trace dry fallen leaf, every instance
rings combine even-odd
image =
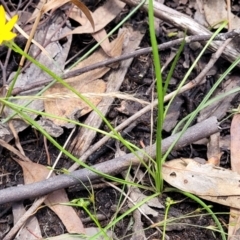
[[[95,28],[94,29],[90,27],[90,23],[86,17],[86,16],[82,15],[80,9],[76,7],[72,8],[69,13],[69,17],[73,19],[82,25],[82,26],[77,27],[72,31],[71,31],[64,36],[66,36],[72,34],[76,34],[91,33],[97,42],[99,42],[103,39],[105,39],[104,41],[100,43],[101,46],[107,55],[114,57],[119,56],[111,54],[111,49],[110,43],[105,30],[104,31],[104,27],[114,19],[121,11],[125,5],[126,4],[121,1],[117,0],[107,0],[104,4],[97,9],[94,13],[92,13],[93,20],[95,24]]]
[[[240,133],[240,127],[239,129],[240,123],[240,114],[235,114],[232,120],[231,127],[231,166],[232,170],[237,172],[240,173],[240,137],[239,139]]]
[[[163,167],[163,177],[166,182],[175,187],[183,191],[189,192],[207,200],[231,207],[240,208],[240,201],[239,203],[240,191],[239,185],[240,179],[240,174],[224,168],[214,166],[210,164],[202,164],[198,163],[192,159],[176,159],[165,163]]]
[[[86,17],[89,21],[90,22],[93,29],[94,30],[95,28],[94,21],[91,14],[90,10],[87,8],[85,4],[78,0],[71,0],[72,3],[76,6],[84,13]]]
[[[53,9],[55,9],[59,8],[65,4],[69,3],[70,2],[74,4],[79,10],[85,14],[86,18],[89,22],[91,25],[92,29],[94,29],[94,21],[92,17],[91,13],[87,7],[86,8],[85,4],[77,0],[60,0],[62,1],[56,0],[51,0],[44,4],[41,0],[38,5],[38,6],[33,13],[31,17],[28,21],[29,22],[36,18],[37,15],[40,14],[40,10],[38,9],[41,9],[42,13],[45,13]],[[72,8],[71,7],[70,3],[68,8]]]
[[[26,222],[19,232],[17,234],[14,239],[15,240],[27,239],[28,240],[36,240],[36,235],[38,238],[42,238],[41,230],[37,219],[35,216],[31,216]],[[18,221],[26,212],[25,208],[22,202],[14,202],[12,207],[12,211],[14,222],[14,226]]]
[[[85,233],[85,230],[81,221],[79,217],[71,206],[67,206],[58,204],[59,203],[63,203],[70,202],[64,189],[58,190],[53,192],[47,196],[46,200],[43,202],[50,208],[51,208],[61,220],[69,233]],[[47,176],[49,174],[49,170],[44,166],[43,165],[31,162],[25,162],[18,160],[15,159],[22,168],[23,170],[24,180],[25,184],[29,184],[34,182],[38,182],[44,180]]]
[[[240,114],[235,114],[232,120],[231,127],[231,166],[232,170],[238,173],[240,173],[240,163],[239,159],[240,155],[240,137],[239,139],[240,131],[240,127],[239,129],[240,123]],[[228,228],[228,239],[236,239],[235,235],[239,236],[240,228],[240,209],[238,208],[231,208],[230,211],[229,223]]]
[[[57,82],[42,95],[45,96],[54,95],[60,94],[68,98],[62,99],[58,98],[54,99],[48,99],[44,100],[44,106],[47,113],[53,114],[57,116],[73,119],[77,118],[86,114],[92,110],[85,102],[80,99],[73,93]],[[67,79],[65,81],[80,93],[101,93],[105,92],[106,87],[106,83],[102,80],[99,79],[106,73],[111,69],[108,67],[102,67],[92,71],[82,74],[78,76]],[[83,61],[78,64],[73,70],[88,66],[95,63],[103,61],[109,58],[103,51],[102,48],[94,53],[89,57]],[[117,38],[111,42],[112,54],[121,54],[124,37],[125,33],[124,32]],[[96,107],[103,97],[98,96],[94,96],[89,99]],[[64,126],[68,125],[66,121],[55,119],[50,119],[57,125]]]
[[[118,0],[108,0],[100,7],[93,12],[92,15],[95,24],[95,28],[94,31],[90,24],[90,23],[83,14],[81,17],[77,8],[74,8],[70,13],[69,17],[80,23],[82,26],[76,28],[72,31],[67,34],[69,34],[93,33],[97,32],[102,29],[117,16],[125,5],[126,4]]]
[[[37,60],[44,65],[53,72],[58,75],[62,75],[71,44],[71,35],[63,45],[59,44],[59,42],[53,40],[59,38],[59,34],[66,33],[69,29],[65,25],[63,28],[58,24],[62,23],[63,19],[60,15],[56,20],[56,24],[46,24],[36,31],[34,38],[37,42],[42,42],[44,38],[51,38],[54,34],[54,37],[52,42],[46,47],[46,51],[50,53],[51,59],[42,53],[39,54],[36,60]],[[44,71],[37,66],[32,63],[25,71],[18,75],[18,78],[14,87],[19,88],[17,87],[23,88],[28,87],[36,82],[36,80],[45,79],[49,78]],[[9,130],[7,124],[1,124],[0,129],[0,133],[1,139],[4,139],[6,141],[10,141],[13,137]],[[23,131],[26,127],[30,126],[26,122],[16,118],[13,122],[15,128],[17,132]],[[34,110],[41,111],[43,110],[43,100],[34,100],[28,107]],[[25,105],[30,100],[26,99],[17,99],[12,101],[17,105],[21,106]],[[6,118],[14,113],[15,113],[12,109],[5,107],[4,112]],[[39,50],[36,46],[32,45],[30,49],[30,55],[34,56]],[[32,90],[25,94],[32,96],[36,94],[36,90]],[[7,80],[9,81],[15,76],[16,72],[12,72]],[[32,119],[36,118],[36,114],[29,113],[29,115]]]
[[[215,28],[219,27],[219,24],[223,23],[221,22],[228,19],[227,6],[225,0],[208,0],[203,2],[205,3],[203,4],[205,16],[207,21],[210,25],[211,26]],[[231,28],[234,29],[238,29],[240,24],[240,18],[237,17],[237,16],[230,12],[229,20],[231,23]]]
[[[64,98],[48,99],[44,100],[45,110],[48,113],[54,114],[55,116],[59,116],[69,118],[67,119],[77,120],[77,118],[86,114],[92,110],[90,106],[69,90],[60,84],[56,84],[51,88],[43,95],[50,94],[48,95],[54,94],[58,92],[65,96]],[[82,93],[101,93],[105,92],[106,87],[106,83],[102,80],[99,79],[95,80],[87,79],[84,81],[78,82],[74,82],[68,83],[75,89]],[[103,98],[95,96],[87,99],[91,101],[92,105],[93,103],[96,107]],[[57,125],[63,126],[68,124],[66,121],[54,118],[49,118]]]

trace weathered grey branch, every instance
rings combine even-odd
[[[198,23],[188,16],[168,7],[162,4],[155,1],[153,1],[154,11],[154,16],[179,28],[185,30],[189,33],[195,35],[206,35],[211,34],[211,32],[203,26]],[[222,57],[231,62],[235,61],[240,55],[240,53],[235,46],[231,43],[225,48]],[[215,41],[210,44],[209,50],[210,50],[214,52],[224,43],[217,41]],[[141,1],[142,0],[120,0],[130,5],[134,6],[138,5]],[[143,10],[148,11],[148,4],[145,4],[142,8]]]
[[[97,179],[101,176],[87,169],[81,169],[71,173],[71,175],[63,175],[55,176],[49,179],[39,182],[31,184],[14,187],[11,187],[6,189],[0,190],[0,204],[12,202],[30,198],[38,197],[59,189],[68,187],[83,182],[88,182],[91,180]],[[209,136],[215,133],[219,130],[218,127],[218,123],[216,117],[212,117],[189,128],[183,135],[175,146],[175,149],[179,149],[196,141]],[[140,162],[136,155],[131,153],[96,165],[95,164],[94,169],[105,174],[115,175],[121,172],[126,169],[130,166],[134,165],[138,165]],[[166,152],[178,135],[178,134],[165,138],[167,139],[163,140],[162,149],[163,153]],[[142,149],[149,155],[154,159],[156,155],[156,145],[154,144],[153,146]],[[138,151],[137,154],[142,160],[147,161],[145,155],[143,155],[142,151]]]

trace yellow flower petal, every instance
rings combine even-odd
[[[10,31],[13,29],[13,28],[18,19],[18,17],[17,15],[13,16],[6,24],[6,20],[5,11],[2,5],[0,5],[0,44],[1,44],[5,41],[9,41],[13,39],[17,34]]]
[[[2,5],[0,7],[0,31],[2,28],[2,26],[3,28],[6,22],[5,13],[5,11]]]
[[[15,33],[10,32],[6,32],[4,35],[4,39],[5,41],[9,41],[16,37],[17,34]]]
[[[5,27],[5,31],[11,31],[18,19],[18,16],[16,15],[12,17],[9,22],[6,23]]]

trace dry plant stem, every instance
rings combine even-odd
[[[46,36],[47,32],[44,33],[43,41],[44,42],[40,44],[44,44],[41,46],[45,48],[52,42],[52,39],[59,30],[65,23],[67,20],[68,16],[67,16],[52,35],[48,38],[46,40]],[[22,68],[20,72],[21,73],[25,71],[32,63],[31,61],[28,61]],[[31,56],[36,59],[39,55],[41,53],[41,49],[39,48],[34,56]],[[9,78],[8,82],[11,82],[13,79],[14,78],[10,79]],[[15,90],[13,88],[13,92],[12,95],[16,95],[14,93]]]
[[[211,33],[208,29],[199,24],[190,17],[177,11],[162,4],[158,2],[154,1],[153,3],[154,7],[154,16],[161,19],[162,20],[179,28],[185,30],[189,33],[195,35],[207,35]],[[236,46],[229,44],[225,49],[222,56],[227,60],[231,62],[235,61],[239,56],[239,51],[238,51]],[[208,49],[214,52],[221,46],[221,43],[213,40]],[[140,0],[121,0],[124,2],[132,6],[137,6],[140,2]],[[141,8],[146,11],[148,11],[148,4],[146,4]]]
[[[7,68],[10,58],[12,50],[10,49],[9,48],[7,54],[4,64],[4,68],[5,72],[2,72],[3,78],[3,85],[6,85],[7,81],[7,70],[6,72]],[[4,94],[6,94],[6,91],[4,91]]]
[[[221,56],[224,50],[230,42],[233,39],[227,39],[218,49],[213,55],[212,53],[212,56],[209,62],[208,63],[200,73],[193,81],[194,81],[199,84],[202,80],[207,74],[214,65],[216,62]]]
[[[47,163],[50,167],[51,163],[51,160],[50,155],[48,149],[47,142],[47,138],[44,136],[43,135],[44,146],[46,154],[47,159]]]
[[[27,42],[24,49],[24,52],[27,53],[30,47],[32,39],[33,39],[35,32],[40,21],[42,15],[42,11],[41,10],[43,9],[40,9],[40,11],[36,19],[35,20],[35,21],[32,28]],[[22,68],[24,64],[25,58],[26,57],[22,55],[19,65]],[[44,3],[46,2],[45,0]]]
[[[5,0],[1,0],[1,3],[4,7],[10,16],[10,11],[8,7],[8,5],[7,5]]]
[[[5,148],[9,150],[11,152],[18,156],[21,160],[28,162],[32,161],[27,157],[21,153],[19,152],[21,151],[19,151],[11,145],[4,141],[5,140],[0,139],[0,145]]]
[[[100,62],[87,67],[65,73],[62,77],[64,79],[71,77],[74,77],[86,72],[105,66],[134,57],[142,55],[151,53],[152,51],[151,47],[147,48],[141,49],[130,53],[119,56],[121,57],[111,58],[111,59]],[[41,87],[51,82],[53,80],[46,79],[44,80],[40,80],[29,86],[24,88],[20,88],[20,87],[13,89],[12,95],[16,95],[22,92],[26,91],[39,87]],[[185,38],[186,43],[201,41],[206,41],[210,39],[212,35],[210,34],[206,35],[190,36]],[[220,34],[216,36],[215,40],[225,41],[226,39],[231,38],[232,38],[239,35],[239,31],[238,30],[234,30],[232,31],[224,34]],[[181,43],[184,39],[182,38],[180,39],[175,40],[165,43],[161,44],[158,46],[159,50],[164,50],[177,45],[180,45]]]
[[[95,213],[97,214],[94,215],[97,220],[100,221],[108,220],[109,218],[107,215]],[[81,218],[82,222],[85,224],[87,224],[92,223],[92,219],[89,217],[85,217],[87,218]]]
[[[0,190],[0,204],[14,201],[18,201],[29,198],[33,198],[48,194],[53,191],[71,186],[77,184],[91,181],[102,177],[86,168],[72,172],[70,175],[65,175],[65,174],[52,177],[43,181],[31,184],[14,187],[11,187],[6,189]],[[143,151],[138,151],[136,153],[139,157],[132,153],[98,164],[94,165],[94,169],[100,172],[111,175],[115,175],[121,172],[126,169],[130,166],[137,166],[140,162],[139,158],[143,161],[148,161],[147,157],[142,153],[145,152],[153,158],[155,158],[156,154],[155,150],[156,146],[155,145],[150,146],[143,149]],[[218,124],[216,117],[210,117],[210,118],[199,123],[189,128],[182,136],[176,145],[174,149],[180,149],[185,146],[197,141],[201,139],[209,136],[219,131]],[[163,140],[162,148],[162,152],[165,153],[179,134],[175,134]]]
[[[11,131],[13,135],[15,140],[15,144],[18,149],[19,150],[21,154],[25,156],[25,154],[20,142],[19,137],[11,120],[10,122],[9,120],[8,124],[9,128]]]
[[[231,14],[231,1],[229,0],[225,1],[227,2],[227,10],[228,24],[228,30],[229,32],[232,28],[231,17],[230,18]]]
[[[50,178],[52,173],[54,172],[54,170],[56,167],[59,161],[62,156],[63,152],[61,151],[58,155],[53,165],[51,170],[48,175],[47,178]],[[68,137],[63,146],[63,149],[66,149],[66,147],[69,143],[76,129],[76,126],[75,129],[74,127]]]
[[[2,77],[3,87],[6,83],[6,69],[4,65],[3,65],[1,61],[0,62],[0,66],[2,73]]]

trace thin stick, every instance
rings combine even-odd
[[[162,20],[179,28],[185,30],[189,33],[195,35],[206,35],[210,34],[210,31],[195,21],[190,17],[164,5],[156,1],[153,1],[154,9],[154,16],[161,19]],[[239,51],[235,45],[229,44],[225,49],[222,56],[223,57],[227,60],[231,62],[234,62],[239,56]],[[214,52],[221,46],[220,42],[213,41],[209,46],[209,50],[210,50]],[[135,6],[139,4],[140,0],[120,0],[132,6]],[[148,10],[148,4],[146,3],[147,4],[143,5],[142,9],[147,12]]]
[[[91,181],[102,177],[86,168],[75,171],[70,174],[66,175],[66,174],[55,176],[43,181],[25,185],[14,187],[7,188],[0,191],[0,204],[2,204],[14,201],[19,201],[24,199],[38,197],[59,189],[66,188],[73,185],[77,184]],[[144,161],[148,161],[144,152],[153,158],[155,158],[156,152],[155,153],[156,145],[155,145],[144,148],[141,151],[137,151],[136,154],[131,153],[105,162],[94,165],[95,169],[100,172],[111,175],[115,175],[121,172],[126,169],[130,166],[134,166],[139,165],[141,159]],[[201,139],[209,136],[219,131],[218,124],[216,117],[210,117],[210,118],[199,123],[189,128],[182,136],[177,144],[176,144],[174,149],[180,149],[185,146],[197,141]],[[165,153],[174,141],[178,136],[178,133],[163,140],[162,148],[162,152]],[[135,156],[138,154],[139,158]]]
[[[65,73],[62,77],[64,79],[77,76],[83,73],[105,66],[134,57],[139,56],[144,54],[148,54],[152,51],[151,47],[150,47],[142,49],[136,51],[113,58],[85,67]],[[46,79],[44,80],[40,80],[36,82],[35,83],[23,88],[18,87],[14,89],[13,88],[12,95],[16,95],[22,92],[28,91],[34,89],[38,87],[41,87],[51,82],[53,80]],[[186,44],[190,43],[191,42],[206,41],[210,39],[212,35],[208,35],[204,35],[190,36],[185,38]],[[215,37],[215,40],[225,41],[226,39],[231,38],[232,38],[239,35],[240,34],[239,30],[234,30],[232,31],[224,34],[220,34]],[[165,43],[159,45],[158,48],[161,51],[180,44],[185,39],[182,38],[175,40]]]
[[[30,47],[32,40],[36,30],[41,18],[43,11],[42,13],[42,9],[46,1],[47,0],[43,0],[44,4],[43,4],[37,17],[38,18],[36,18],[31,30],[29,37],[25,46],[24,50],[25,54],[26,52],[27,54]],[[25,58],[26,57],[22,55],[19,65],[22,68],[24,64]]]

